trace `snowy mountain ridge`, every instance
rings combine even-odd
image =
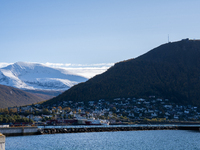
[[[44,65],[38,63],[18,62],[13,64],[6,67],[0,69],[0,84],[8,86],[10,86],[22,89],[35,90],[66,90],[75,85],[81,82],[86,82],[87,78],[74,74],[73,74],[66,70],[62,69],[48,67]]]

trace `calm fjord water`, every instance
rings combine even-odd
[[[6,140],[6,150],[200,150],[200,132],[189,131],[175,130],[152,130],[150,131],[134,131],[112,132],[104,132],[82,133],[56,134],[44,135],[29,136],[7,137]]]

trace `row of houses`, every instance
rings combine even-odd
[[[56,104],[50,106],[45,107],[39,104],[27,106],[23,107],[9,108],[9,110],[15,109],[19,113],[23,114],[26,113],[26,117],[33,120],[37,122],[44,120],[48,120],[48,118],[53,119],[64,119],[85,117],[86,118],[94,118],[92,117],[99,118],[114,119],[116,120],[121,118],[126,118],[130,120],[139,120],[146,118],[150,119],[155,118],[164,118],[168,120],[200,120],[200,114],[196,106],[188,105],[179,105],[172,103],[167,99],[155,98],[155,96],[151,96],[147,99],[139,98],[140,99],[132,98],[116,98],[112,100],[106,100],[102,99],[97,101],[82,102],[64,101],[56,105]]]

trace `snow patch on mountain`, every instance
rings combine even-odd
[[[66,90],[75,85],[81,82],[86,82],[87,78],[77,75],[74,74],[69,71],[63,69],[59,69],[48,67],[47,66],[36,63],[17,62],[4,68],[0,69],[0,84],[11,86],[22,89],[27,89],[34,90],[32,89],[47,90]]]

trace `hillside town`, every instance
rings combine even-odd
[[[107,101],[103,99],[96,101],[82,102],[64,101],[57,104],[50,105],[45,107],[41,104],[34,104],[26,106],[15,107],[11,107],[7,109],[1,109],[0,122],[2,124],[7,124],[16,126],[21,124],[50,125],[59,125],[63,124],[67,125],[88,124],[94,124],[98,125],[103,124],[120,124],[126,123],[128,124],[142,122],[154,122],[187,121],[200,121],[200,113],[196,106],[188,105],[179,105],[172,103],[167,99],[156,98],[155,96],[149,96],[149,99],[138,98],[140,99],[132,98],[116,98],[111,101]],[[18,122],[13,119],[12,121],[3,119],[2,118],[7,115],[11,115],[9,117],[16,115],[20,118],[24,118],[24,121]],[[101,120],[101,122],[97,122],[97,120]]]

